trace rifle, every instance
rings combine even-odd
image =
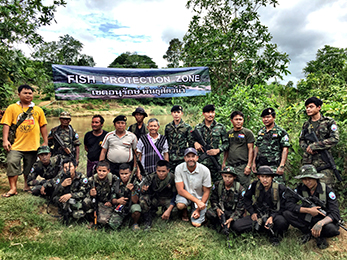
[[[212,156],[207,154],[207,150],[213,149],[213,147],[209,145],[208,145],[202,137],[200,133],[197,129],[191,130],[191,132],[194,139],[201,145],[202,145],[203,153],[203,155],[199,157],[202,160],[209,158],[219,173],[220,169],[221,171],[221,166],[216,158],[216,156]]]
[[[94,222],[95,230],[97,230],[98,213],[98,195],[97,193],[95,197],[93,197],[92,202],[94,206]],[[93,177],[93,188],[96,189],[95,181],[94,179],[94,175]]]
[[[288,191],[293,194],[296,198],[300,200],[304,203],[308,204],[310,208],[315,207],[322,207],[318,210],[325,218],[327,214],[327,212],[321,208],[325,207],[325,203],[317,197],[311,196],[308,198],[306,198],[302,196],[293,190],[289,187],[286,187]],[[340,220],[338,220],[337,225],[346,231],[347,231],[347,228],[343,226],[343,222],[340,218]],[[311,217],[312,219],[312,216]]]
[[[326,169],[332,169],[337,179],[341,182],[342,180],[342,178],[339,171],[337,170],[336,165],[332,156],[327,150],[323,150],[319,151],[316,152],[319,152],[321,155],[322,160],[327,164],[325,166],[319,167],[317,168],[317,172],[319,172]],[[307,140],[311,142],[319,142],[319,140],[313,129],[312,129],[311,133],[307,134],[304,135],[305,140]]]
[[[254,229],[257,231],[259,231],[260,227],[263,225],[268,228],[272,235],[273,236],[275,236],[275,234],[273,230],[273,224],[269,224],[265,225],[266,222],[269,217],[269,210],[267,206],[260,208],[256,202],[254,205],[256,209],[257,213],[259,216],[260,217],[256,220],[258,221],[254,221]]]
[[[71,151],[63,141],[57,134],[56,132],[53,132],[53,136],[54,138],[58,143],[64,151],[69,157],[74,158],[74,157]]]
[[[227,242],[229,250],[231,248],[229,236],[230,234],[228,227],[225,223],[226,222],[226,218],[225,213],[224,206],[223,202],[220,202],[221,209],[223,212],[224,213],[220,216],[219,221],[222,227],[222,233],[226,235],[227,237]]]
[[[20,125],[24,122],[29,115],[31,115],[31,111],[33,110],[33,107],[29,107],[29,109],[25,112],[22,115],[16,124],[12,124],[9,129],[8,136],[8,140],[11,144],[11,146],[14,142],[16,138],[16,131],[19,126]]]
[[[142,164],[141,159],[140,161],[136,153],[135,154],[135,150],[133,148],[134,159],[136,159],[136,162],[137,166],[140,170],[140,172],[143,178],[142,179],[142,180],[139,185],[140,186],[142,185],[149,175],[146,171]],[[133,177],[135,176],[131,177],[129,178],[135,178]],[[136,168],[137,167],[133,168],[136,169]],[[132,184],[132,181],[131,182]]]

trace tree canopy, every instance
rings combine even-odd
[[[179,67],[179,63],[181,59],[181,55],[183,48],[183,43],[177,38],[175,38],[170,41],[168,50],[167,50],[165,55],[163,55],[163,58],[167,60],[169,62],[168,67],[169,68],[177,68]]]
[[[116,58],[108,67],[111,68],[159,68],[153,60],[152,62],[152,58],[151,58],[146,55],[140,55],[135,52],[134,53],[128,52],[124,53],[123,53]]]
[[[208,66],[210,69],[212,84],[215,90],[221,91],[232,88],[238,84],[251,85],[264,83],[271,78],[276,77],[282,78],[282,74],[288,74],[287,66],[289,62],[288,54],[279,52],[276,44],[269,42],[273,39],[266,26],[261,24],[259,18],[257,11],[261,6],[265,6],[270,4],[275,6],[279,3],[275,0],[256,0],[252,1],[246,0],[189,0],[187,4],[187,8],[192,8],[195,13],[190,23],[188,31],[184,37],[183,59],[186,66]]]

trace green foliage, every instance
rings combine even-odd
[[[268,31],[267,27],[261,24],[259,18],[257,11],[260,6],[272,5],[276,6],[277,0],[257,0],[253,1],[245,0],[189,0],[187,4],[187,8],[192,8],[195,14],[190,23],[188,31],[184,37],[183,60],[186,66],[208,66],[210,70],[213,90],[223,93],[227,90],[241,84],[246,85],[263,84],[271,78],[276,77],[282,78],[282,74],[288,75],[287,66],[289,62],[288,54],[277,51],[277,45],[270,43],[272,36]]]
[[[135,52],[134,53],[126,52],[117,57],[108,67],[111,68],[158,68],[158,67],[152,59],[146,55],[140,55]]]
[[[175,38],[170,41],[168,50],[167,50],[165,55],[163,55],[163,59],[165,59],[170,63],[166,66],[168,66],[168,68],[177,68],[179,67],[179,63],[181,59],[181,55],[183,47],[183,43],[177,38]]]

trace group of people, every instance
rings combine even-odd
[[[314,96],[304,102],[309,121],[304,123],[300,137],[300,145],[304,152],[303,165],[297,178],[302,180],[294,192],[289,192],[285,185],[285,166],[290,145],[289,136],[286,131],[275,123],[276,115],[274,108],[265,108],[261,114],[264,126],[259,130],[256,140],[252,131],[244,127],[244,114],[240,111],[232,111],[230,118],[233,128],[227,132],[225,126],[215,120],[215,105],[204,105],[202,112],[204,120],[193,128],[182,119],[183,107],[174,105],[171,110],[173,121],[166,125],[164,135],[159,134],[160,122],[152,117],[145,125],[144,120],[149,115],[139,106],[132,114],[137,122],[127,128],[127,117],[119,114],[113,121],[115,130],[109,133],[103,130],[104,118],[98,114],[92,117],[92,130],[84,135],[84,146],[88,157],[86,175],[76,171],[79,161],[80,143],[78,133],[70,126],[71,116],[68,112],[61,112],[59,126],[47,131],[47,122],[42,109],[32,104],[33,90],[29,85],[23,85],[18,88],[19,101],[7,108],[1,122],[3,126],[3,146],[8,153],[7,173],[11,189],[2,197],[10,197],[17,194],[16,184],[18,175],[24,174],[24,190],[37,195],[45,196],[58,206],[62,215],[89,219],[91,224],[107,225],[113,229],[119,228],[126,217],[131,217],[134,231],[140,229],[139,222],[142,221],[144,230],[149,230],[159,206],[162,210],[161,218],[167,220],[176,212],[185,221],[191,221],[193,226],[198,227],[207,222],[209,226],[227,231],[232,230],[237,234],[254,230],[268,233],[272,244],[277,245],[290,224],[303,232],[302,244],[315,237],[319,248],[326,248],[328,244],[325,238],[338,235],[340,217],[336,196],[332,188],[335,182],[332,168],[322,156],[322,151],[329,151],[339,140],[337,123],[331,118],[323,116],[320,112],[323,102]],[[12,131],[15,135],[14,142],[8,141]],[[309,134],[315,134],[318,140],[312,141]],[[252,183],[251,178],[252,171],[257,177]],[[39,144],[40,132],[43,138],[43,145]],[[301,196],[310,200],[302,202]],[[24,166],[22,172],[21,165],[22,158]],[[207,209],[209,200],[211,208]]]

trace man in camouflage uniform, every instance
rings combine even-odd
[[[79,156],[80,150],[79,146],[81,145],[78,134],[72,127],[70,124],[71,120],[71,115],[67,112],[62,112],[59,118],[61,123],[59,126],[52,128],[48,136],[48,146],[51,147],[53,146],[52,152],[52,156],[61,155],[63,159],[69,158],[68,150],[71,152],[73,157],[76,161],[78,166],[79,160]],[[67,149],[65,151],[63,148],[58,142],[54,134],[57,134],[66,146]]]
[[[207,209],[206,216],[212,225],[216,225],[220,227],[221,224],[225,225],[229,228],[233,229],[236,220],[242,217],[244,210],[243,201],[244,189],[237,180],[236,182],[237,174],[235,170],[232,166],[227,166],[222,170],[220,172],[222,176],[223,180],[217,182],[213,185],[212,189],[212,193],[210,198],[211,208]],[[221,222],[221,217],[224,213],[226,222],[224,223]]]
[[[223,152],[228,149],[228,140],[225,127],[220,123],[218,123],[214,120],[215,116],[215,109],[214,105],[206,105],[203,109],[203,114],[205,118],[203,122],[195,126],[195,130],[199,132],[201,136],[206,143],[209,149],[207,149],[206,154],[209,156],[205,156],[202,144],[198,142],[197,138],[192,135],[195,149],[199,151],[199,162],[203,164],[208,167],[211,173],[212,181],[214,182],[221,179],[219,172],[221,167],[219,163],[220,155]],[[213,156],[217,161],[217,165],[214,164],[210,157]]]
[[[110,170],[109,164],[105,161],[102,161],[97,164],[96,169],[97,173],[92,176],[88,178],[88,188],[89,192],[87,197],[83,201],[83,206],[87,214],[94,216],[94,212],[96,209],[97,217],[97,223],[99,224],[106,225],[110,218],[113,211],[111,200],[111,189],[113,181],[113,176]],[[90,222],[89,229],[94,223],[95,222]]]
[[[139,107],[135,109],[135,110],[132,114],[132,116],[134,116],[136,120],[136,123],[129,126],[128,131],[129,131],[135,134],[137,138],[137,140],[139,140],[141,136],[147,134],[148,132],[148,130],[144,123],[144,118],[148,116],[144,109],[141,107]]]
[[[128,164],[121,164],[119,168],[119,172],[120,178],[113,183],[111,193],[112,203],[115,207],[115,211],[112,215],[109,221],[110,227],[115,230],[121,226],[125,218],[131,214],[132,219],[134,223],[132,227],[134,231],[140,230],[138,223],[141,213],[141,208],[138,203],[139,199],[139,188],[137,184],[131,183],[131,178],[132,173]]]
[[[302,163],[305,164],[312,164],[316,167],[318,171],[324,174],[323,180],[327,185],[332,186],[334,185],[335,181],[334,175],[332,169],[326,169],[327,163],[322,160],[321,151],[326,150],[330,153],[330,149],[338,143],[339,139],[339,134],[337,125],[334,119],[327,117],[323,116],[320,112],[323,102],[316,97],[312,97],[307,99],[305,103],[307,115],[311,118],[303,124],[301,134],[299,140],[300,146],[304,151]],[[315,133],[319,141],[320,142],[312,142],[306,139],[304,135],[310,134],[311,132]]]
[[[173,121],[169,123],[165,126],[165,135],[168,142],[169,148],[169,160],[171,164],[170,170],[173,174],[177,165],[184,162],[184,152],[188,147],[192,147],[194,143],[190,134],[192,128],[189,124],[185,123],[182,119],[183,114],[183,110],[182,106],[174,105],[171,110],[171,114],[173,118]]]
[[[289,140],[289,136],[285,130],[277,125],[275,121],[276,114],[273,108],[267,108],[263,110],[261,115],[264,126],[259,130],[257,140],[255,144],[252,170],[255,174],[258,168],[265,165],[270,166],[275,173],[279,176],[274,178],[274,181],[279,183],[284,184],[285,180],[284,173],[284,168],[287,158],[290,145]]]
[[[79,219],[85,216],[85,213],[82,208],[82,200],[86,197],[88,190],[88,179],[83,177],[81,172],[76,172],[77,165],[75,161],[67,159],[63,161],[63,171],[58,174],[55,178],[50,181],[45,183],[44,185],[55,185],[55,189],[53,195],[53,202],[57,205],[64,216],[71,216],[76,219]]]
[[[162,211],[164,211],[161,217],[164,220],[168,220],[175,206],[175,199],[177,194],[176,190],[174,173],[173,175],[169,170],[169,164],[166,160],[161,160],[157,162],[156,173],[151,173],[146,179],[142,187],[141,186],[140,204],[145,225],[145,230],[149,230],[151,228],[153,217],[158,209],[158,206],[162,206]]]
[[[51,158],[50,148],[47,146],[42,146],[37,149],[37,154],[40,160],[35,163],[28,177],[27,183],[31,188],[31,193],[36,196],[40,195],[43,184],[52,179],[57,175],[60,169],[61,159],[58,155],[56,158]],[[46,196],[50,196],[54,189],[46,189],[44,193]],[[40,177],[43,179],[36,179]]]
[[[313,207],[307,203],[297,204],[300,199],[290,192],[286,192],[286,199],[287,201],[286,206],[288,210],[283,213],[284,216],[291,225],[301,230],[304,235],[301,237],[300,242],[303,244],[309,241],[312,237],[312,236],[316,238],[317,248],[324,249],[328,247],[327,237],[333,237],[340,234],[337,224],[340,219],[340,215],[337,197],[332,189],[323,182],[319,182],[325,175],[317,172],[316,168],[312,165],[303,165],[300,170],[301,174],[294,178],[299,179],[303,182],[296,187],[295,192],[299,195],[313,201],[315,198],[321,200],[325,205],[315,206]],[[326,216],[322,215],[319,210],[322,208],[326,213]]]

